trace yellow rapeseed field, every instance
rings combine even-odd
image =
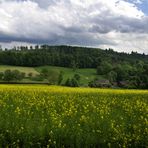
[[[79,148],[88,147],[113,147],[111,148],[120,147],[148,147],[148,90],[123,90],[103,89],[81,88],[73,88],[53,86],[37,85],[0,85],[0,147],[22,147],[26,148],[31,147],[51,147],[55,148],[68,147]]]

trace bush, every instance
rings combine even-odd
[[[31,73],[32,72],[28,73],[28,77],[30,77],[30,78],[34,75]]]
[[[0,80],[2,80],[4,75],[3,72],[0,72]]]
[[[10,69],[6,70],[5,70],[3,78],[3,80],[8,82],[14,80],[14,77]]]
[[[58,85],[60,85],[62,83],[63,79],[63,71],[60,71],[60,73],[58,79]]]
[[[75,74],[74,77],[77,81],[80,81],[81,76],[79,74]]]
[[[79,86],[78,82],[75,78],[69,79],[69,77],[66,81],[65,86],[76,87],[78,87]]]
[[[5,70],[4,74],[3,72],[2,80],[9,82],[12,81],[19,81],[23,79],[24,77],[24,73],[19,72],[21,71],[16,70],[12,70],[8,69],[9,70]]]

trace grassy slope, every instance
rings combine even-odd
[[[72,68],[57,67],[53,66],[44,66],[35,68],[38,72],[42,71],[40,70],[44,68],[51,70],[57,71],[58,72],[62,71],[64,73],[64,77],[63,84],[68,78],[72,78],[74,75],[75,74],[79,74],[81,76],[80,83],[82,85],[87,85],[88,83],[89,82],[95,78],[97,77],[101,79],[102,78],[101,76],[97,76],[96,74],[96,70],[94,69],[88,69],[90,68],[82,69],[78,69],[75,71],[74,72]]]
[[[0,68],[0,72],[3,72],[8,69],[13,70],[19,70],[21,72],[25,72],[26,74],[26,75],[30,73],[32,73],[34,75],[39,74],[34,68],[28,67],[14,66],[1,65]]]
[[[96,74],[96,70],[94,69],[78,69],[75,71],[72,70],[74,69],[61,67],[49,66],[43,66],[34,68],[28,67],[13,66],[9,66],[1,65],[0,68],[0,72],[2,72],[6,70],[6,69],[10,69],[12,70],[16,69],[22,72],[25,72],[27,76],[28,73],[32,73],[34,76],[40,73],[41,69],[45,68],[51,70],[56,71],[60,73],[61,70],[64,74],[64,79],[62,83],[66,83],[65,82],[68,78],[72,78],[74,75],[75,74],[79,74],[81,76],[80,83],[81,85],[86,86],[87,86],[88,82],[89,82],[95,78],[97,77],[101,79],[102,78],[101,76],[97,76]],[[23,82],[34,82],[27,79],[24,79]]]

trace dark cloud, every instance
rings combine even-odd
[[[145,16],[139,19],[140,18],[133,18],[126,16],[126,17],[121,15],[119,16],[113,16],[110,11],[106,11],[99,15],[94,17],[89,20],[93,24],[89,30],[89,31],[93,32],[97,32],[103,34],[110,33],[108,32],[114,31],[124,33],[148,33],[148,16]]]

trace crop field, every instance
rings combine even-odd
[[[111,148],[126,147],[139,147],[148,148],[148,90],[122,90],[102,89],[80,88],[71,88],[54,86],[36,85],[0,85],[0,147],[22,147],[26,148],[31,147],[42,147],[53,148],[70,147],[75,148],[88,147],[98,147],[103,148],[107,147]]]

